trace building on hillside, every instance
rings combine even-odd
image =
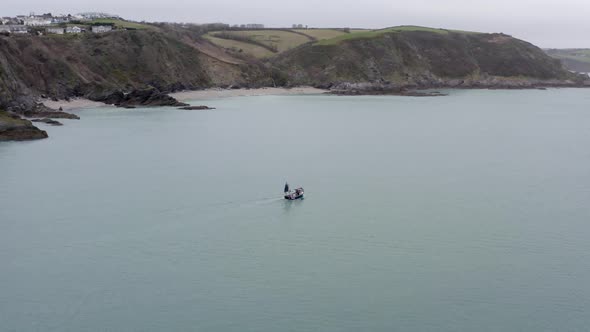
[[[25,34],[29,33],[28,28],[24,25],[12,25],[11,27],[12,33],[19,34]]]
[[[245,28],[252,29],[264,29],[264,24],[255,24],[251,23],[253,24],[247,24],[246,23]]]
[[[89,12],[85,13],[80,13],[75,16],[85,20],[102,19],[121,19],[121,17],[120,16],[106,13],[98,12]]]
[[[22,25],[0,25],[0,32],[6,33],[19,34],[24,34],[28,33],[28,29],[26,26]]]
[[[307,26],[302,25],[304,24],[293,24],[292,27],[294,29],[303,29],[307,27]]]
[[[59,16],[57,17],[53,17],[52,20],[52,24],[68,23],[70,21],[70,17],[72,16]]]
[[[50,18],[42,16],[30,16],[28,17],[24,17],[23,20],[24,25],[29,26],[41,26],[50,25],[52,22],[52,18]]]
[[[49,34],[64,34],[64,28],[58,27],[48,27],[50,28],[46,28],[46,33]]]
[[[21,23],[18,19],[10,17],[2,17],[0,20],[1,25],[15,25]]]
[[[97,26],[92,26],[91,31],[94,33],[104,33],[112,31],[113,27],[109,25],[101,25]]]
[[[77,34],[82,32],[82,29],[80,27],[76,26],[69,26],[67,27],[65,32],[69,34]]]

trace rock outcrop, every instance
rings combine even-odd
[[[27,110],[20,113],[27,118],[38,118],[59,119],[81,119],[77,115],[61,111],[57,111],[48,107],[41,103],[36,103],[31,107]]]
[[[216,109],[203,105],[200,105],[196,106],[188,106],[180,107],[180,109],[185,110],[211,110]]]
[[[29,121],[21,118],[17,115],[0,110],[0,141],[18,141],[40,139],[47,138],[48,136],[46,132],[36,127]]]
[[[117,106],[117,107],[132,108],[136,106],[170,106],[179,107],[188,106],[188,104],[180,102],[174,98],[165,93],[160,92],[158,89],[150,88],[151,89],[135,90],[129,93],[125,93],[121,91],[117,91],[102,97],[95,98],[94,100]]]
[[[47,118],[44,118],[40,119],[33,119],[30,121],[35,122],[39,122],[44,123],[55,126],[60,126],[64,125],[60,122],[52,119]]]

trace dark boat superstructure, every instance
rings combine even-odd
[[[284,189],[284,198],[288,200],[294,200],[303,198],[304,192],[303,188],[299,187],[294,190],[290,190],[288,183],[286,183]]]

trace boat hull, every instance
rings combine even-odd
[[[303,199],[304,195],[302,194],[300,195],[286,195],[283,197],[287,200],[292,200]]]
[[[288,190],[289,188],[287,184],[285,187],[284,198],[288,200],[293,200],[302,199],[304,194],[304,191],[302,187],[300,187],[294,190]]]
[[[285,196],[285,199],[291,201],[293,201],[297,199],[303,199],[303,195],[301,195],[293,197],[289,196]]]

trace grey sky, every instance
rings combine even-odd
[[[134,20],[206,23],[210,22],[239,23],[260,23],[275,27],[289,26],[295,22],[314,27],[355,27],[378,28],[399,25],[418,25],[488,32],[503,32],[531,42],[542,47],[590,47],[590,0],[408,0],[404,1],[372,0],[301,0],[289,1],[203,0],[193,1],[169,0],[165,1],[147,0],[92,0],[55,0],[49,1],[33,0],[9,1],[2,0],[0,16],[26,14],[30,12],[74,13],[88,11],[101,11],[118,14],[123,17]]]

